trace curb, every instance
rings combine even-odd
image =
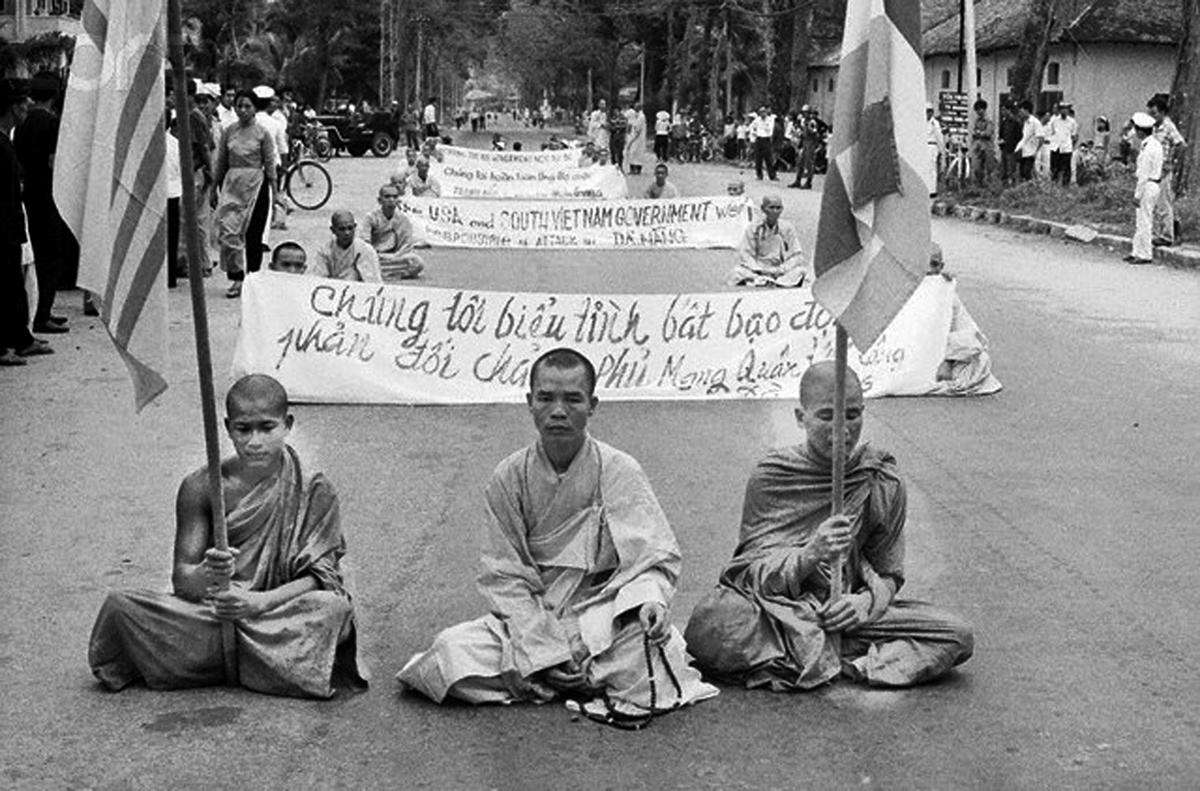
[[[936,216],[956,218],[975,222],[1007,226],[1018,231],[1035,234],[1047,235],[1051,238],[1079,242],[1126,254],[1132,249],[1131,238],[1122,236],[1098,233],[1086,226],[1064,224],[1024,215],[1010,214],[1000,210],[955,203],[943,200],[934,200],[931,206],[931,213]],[[1195,270],[1200,271],[1200,250],[1196,249],[1174,247],[1170,248],[1156,247],[1154,251],[1154,261],[1174,268]]]

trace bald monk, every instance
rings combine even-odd
[[[334,238],[317,252],[315,263],[309,270],[309,274],[321,277],[359,282],[380,283],[382,278],[378,256],[372,245],[356,236],[357,225],[353,213],[339,209],[331,215],[331,231]]]
[[[171,594],[145,590],[110,591],[97,618],[88,648],[91,668],[103,685],[115,692],[140,680],[153,689],[170,689],[226,683],[222,644],[222,623],[233,622],[236,630],[238,681],[246,688],[274,695],[331,698],[335,667],[349,685],[366,686],[357,662],[354,614],[338,563],[345,552],[336,493],[322,474],[303,468],[297,453],[285,442],[293,425],[286,392],[276,380],[263,374],[241,378],[227,393],[225,425],[237,454],[221,462],[229,551],[213,548],[210,492],[207,467],[189,474],[180,485],[176,506],[177,524]]]
[[[784,206],[782,198],[775,194],[769,194],[762,199],[761,207],[763,219],[747,228],[738,251],[738,262],[728,278],[729,285],[759,287],[796,287],[802,285],[811,266],[805,259],[796,228],[791,222],[781,219]]]
[[[400,189],[389,181],[380,187],[377,198],[379,208],[367,216],[362,235],[363,240],[371,245],[377,254],[381,272],[386,272],[389,276],[402,279],[418,278],[425,266],[421,258],[414,250],[412,221],[397,207],[400,196]]]
[[[718,694],[689,664],[681,634],[670,622],[669,609],[680,570],[679,547],[641,467],[628,455],[592,438],[586,428],[597,405],[594,367],[586,357],[570,349],[552,349],[533,363],[526,400],[540,439],[506,458],[495,470],[485,492],[488,540],[479,585],[491,614],[442,630],[428,650],[414,655],[400,671],[398,681],[440,703],[448,696],[476,704],[550,700],[562,696],[587,717],[620,727],[638,727],[649,714],[702,700]]]
[[[830,361],[811,366],[802,377],[796,418],[806,434],[804,444],[771,451],[756,468],[747,484],[738,546],[717,585],[696,607],[685,632],[688,645],[702,671],[735,683],[781,691],[808,690],[842,676],[874,686],[903,687],[939,678],[973,654],[973,629],[957,617],[922,602],[894,598],[904,582],[906,494],[892,455],[859,443],[864,407],[861,384],[853,371],[847,371],[845,415],[845,515],[831,515],[835,368]],[[831,564],[841,561],[846,592],[831,604],[829,594]],[[833,634],[841,634],[841,655],[836,651]]]

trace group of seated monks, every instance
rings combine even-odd
[[[499,463],[484,490],[487,542],[478,585],[488,605],[486,615],[442,630],[397,673],[401,686],[440,702],[449,697],[477,704],[559,700],[590,718],[620,727],[640,728],[651,716],[715,696],[719,690],[704,679],[779,691],[808,690],[842,677],[879,687],[903,687],[940,678],[973,654],[972,628],[959,618],[922,602],[896,597],[904,583],[906,491],[892,455],[859,442],[865,412],[861,386],[852,371],[845,376],[845,436],[835,437],[835,369],[831,363],[814,364],[802,375],[796,419],[805,432],[802,443],[769,452],[749,477],[736,549],[714,587],[695,608],[682,634],[672,621],[671,604],[682,567],[679,546],[645,472],[633,457],[590,436],[587,423],[598,406],[594,365],[573,349],[559,348],[542,355],[531,369],[526,400],[538,438]],[[335,690],[367,684],[357,659],[354,610],[339,566],[346,550],[336,494],[326,477],[306,466],[287,442],[293,423],[285,390],[273,377],[257,374],[238,379],[227,395],[225,425],[237,453],[220,466],[229,549],[215,548],[209,475],[203,468],[186,477],[178,492],[173,592],[112,591],[103,604],[90,639],[89,660],[96,678],[113,691],[139,681],[156,690],[234,682],[265,693],[329,698]],[[832,457],[837,441],[845,445],[845,511],[832,514]],[[830,590],[840,563],[844,589]]]
[[[415,249],[412,221],[397,207],[401,192],[390,182],[381,186],[378,193],[379,208],[367,215],[361,233],[357,233],[358,225],[353,213],[345,210],[334,211],[331,216],[332,239],[317,251],[314,262],[310,264],[304,247],[293,241],[286,241],[277,245],[272,252],[269,270],[361,282],[381,282],[385,279],[410,279],[419,277],[424,269],[424,262]]]

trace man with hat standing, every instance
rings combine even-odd
[[[1151,263],[1153,254],[1151,234],[1155,206],[1159,197],[1163,172],[1163,147],[1153,133],[1155,124],[1154,118],[1145,113],[1139,112],[1133,115],[1132,120],[1140,146],[1136,167],[1136,177],[1135,200],[1137,205],[1135,231],[1132,241],[1132,253],[1123,260],[1136,265]]]
[[[1058,114],[1051,117],[1045,126],[1045,139],[1049,149],[1051,182],[1059,181],[1064,186],[1069,186],[1071,181],[1071,165],[1076,142],[1078,138],[1078,123],[1071,114],[1072,104],[1060,101],[1057,108]]]
[[[796,177],[790,187],[808,189],[812,188],[815,166],[816,153],[820,141],[822,125],[815,113],[808,104],[801,107],[798,125],[798,130],[800,141],[800,156]]]
[[[987,116],[988,102],[983,99],[978,99],[973,106],[975,114],[971,127],[971,162],[977,184],[982,187],[987,185],[995,168],[996,124]]]
[[[22,265],[22,246],[26,240],[25,219],[21,201],[20,164],[11,139],[12,132],[26,117],[28,105],[28,88],[23,80],[0,78],[0,366],[18,366],[26,364],[25,357],[53,353],[49,344],[34,337],[29,330],[29,306],[25,289]]]
[[[65,255],[71,241],[70,233],[60,216],[53,199],[52,188],[54,159],[60,121],[52,106],[60,93],[61,81],[52,72],[40,72],[29,82],[29,91],[34,103],[13,133],[13,143],[21,166],[23,186],[22,196],[28,223],[29,240],[32,246],[38,285],[38,304],[34,308],[34,331],[47,334],[67,332],[66,319],[51,314],[65,261]]]

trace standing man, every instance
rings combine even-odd
[[[643,470],[634,458],[591,437],[587,425],[598,404],[593,363],[573,349],[557,348],[544,353],[530,368],[527,406],[539,436],[536,442],[508,456],[496,467],[485,490],[487,543],[478,587],[487,599],[489,614],[442,630],[429,649],[411,657],[396,677],[404,685],[440,703],[449,697],[475,704],[549,701],[561,695],[572,699],[571,707],[609,724],[633,726],[658,711],[700,701],[718,694],[690,665],[682,636],[670,621],[670,607],[681,567],[678,544]]]
[[[70,232],[58,212],[52,195],[53,167],[60,119],[52,107],[62,87],[56,75],[42,71],[30,81],[29,86],[33,103],[13,135],[13,142],[21,167],[23,186],[22,194],[38,284],[38,303],[34,308],[33,331],[42,334],[67,333],[66,319],[52,314]]]
[[[227,84],[222,90],[220,102],[216,110],[216,115],[221,128],[227,128],[237,122],[237,116],[234,106],[236,94],[236,87]]]
[[[805,104],[801,109],[797,125],[797,130],[800,146],[800,154],[797,166],[796,177],[790,187],[808,189],[812,188],[815,169],[816,156],[822,132],[821,128],[822,124],[810,106]]]
[[[1152,229],[1155,210],[1159,202],[1160,190],[1164,175],[1164,154],[1162,145],[1154,133],[1155,121],[1152,116],[1140,112],[1134,114],[1132,121],[1140,146],[1136,167],[1136,185],[1134,198],[1137,208],[1135,218],[1135,231],[1132,241],[1132,253],[1123,260],[1133,264],[1150,264],[1153,256],[1152,241]]]
[[[647,125],[642,103],[639,101],[634,103],[632,108],[626,110],[626,139],[623,159],[631,175],[640,175],[646,159],[646,137]]]
[[[1019,180],[1024,181],[1030,181],[1033,177],[1036,157],[1043,141],[1043,132],[1042,125],[1033,113],[1033,104],[1028,100],[1024,100],[1019,104],[1018,115],[1022,125],[1022,132],[1021,137],[1014,149],[1019,158]]]
[[[21,201],[20,164],[11,140],[12,130],[25,119],[28,103],[28,92],[24,81],[13,78],[0,78],[0,366],[23,366],[27,356],[53,353],[49,344],[34,337],[29,330],[29,305],[24,282],[22,247],[26,240],[25,219]]]
[[[628,128],[628,122],[625,114],[619,107],[615,107],[608,120],[609,128],[609,142],[610,160],[620,172],[625,172],[624,161],[625,148]]]
[[[920,601],[895,598],[905,581],[906,488],[892,455],[860,442],[864,407],[861,383],[852,369],[845,372],[845,435],[834,435],[836,368],[831,360],[809,366],[801,378],[796,420],[806,435],[803,444],[772,450],[756,467],[746,487],[737,547],[714,588],[695,608],[686,630],[687,643],[701,669],[732,682],[775,691],[812,690],[840,676],[876,687],[907,687],[940,678],[973,655],[973,629],[961,618]],[[845,506],[841,514],[831,514],[833,443],[845,444]],[[847,590],[834,599],[829,594],[834,563],[842,566]]]
[[[978,99],[973,106],[975,113],[971,129],[971,145],[972,165],[975,171],[976,183],[982,187],[988,185],[995,168],[996,124],[987,116],[988,102],[983,99]]]
[[[944,152],[945,144],[943,132],[939,121],[935,116],[932,103],[926,103],[927,135],[927,146],[928,160],[927,175],[930,198],[937,196],[940,171],[940,160]]]
[[[1004,104],[1001,109],[1001,118],[999,128],[999,134],[1001,165],[1001,182],[1003,186],[1011,186],[1016,183],[1019,171],[1019,155],[1017,149],[1022,137],[1022,125],[1011,104]]]
[[[608,150],[609,140],[607,104],[604,99],[599,99],[596,108],[589,115],[587,127],[587,136],[593,143],[597,150]]]
[[[423,111],[423,125],[425,138],[440,138],[439,134],[436,101],[436,97],[430,97]]]
[[[1153,243],[1164,246],[1172,246],[1176,241],[1174,202],[1174,179],[1179,170],[1186,143],[1178,129],[1168,114],[1169,104],[1166,96],[1159,94],[1151,98],[1147,104],[1148,114],[1155,120],[1154,135],[1163,149],[1163,169],[1161,187],[1155,211],[1153,235]]]
[[[750,135],[754,149],[754,159],[756,175],[758,180],[763,180],[763,167],[765,163],[770,181],[777,181],[776,168],[772,148],[772,142],[775,130],[775,115],[771,113],[767,105],[763,103],[760,107],[751,124]]]
[[[1078,137],[1078,123],[1071,114],[1072,104],[1060,101],[1057,108],[1058,113],[1050,118],[1045,128],[1045,136],[1050,158],[1050,174],[1052,182],[1059,182],[1064,186],[1069,186],[1071,182],[1072,160]]]

